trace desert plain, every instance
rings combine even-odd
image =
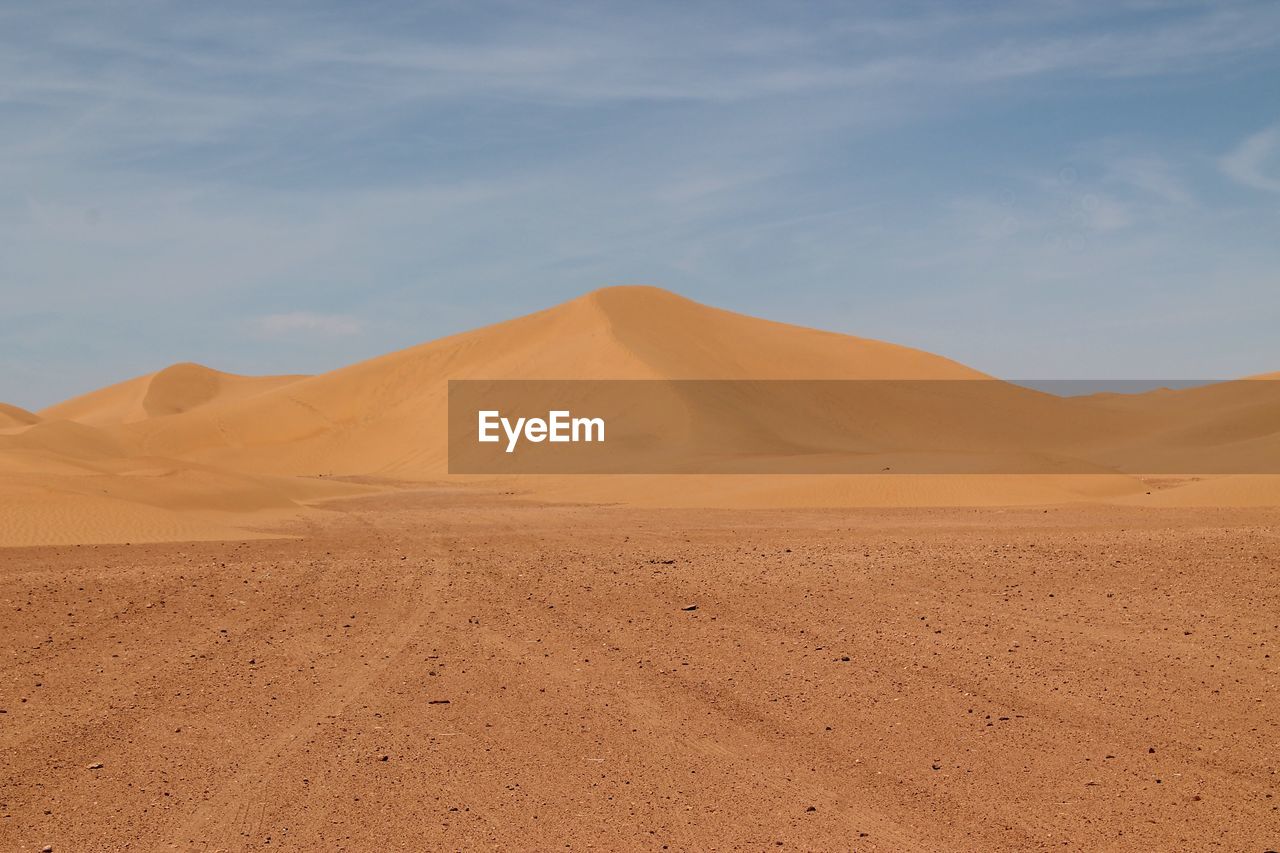
[[[1277,638],[1280,633],[1280,478],[1263,473],[1152,475],[1120,465],[1094,474],[458,476],[448,473],[445,385],[450,378],[988,379],[960,364],[909,348],[740,317],[644,287],[601,290],[555,309],[315,376],[242,377],[184,363],[38,411],[0,408],[0,651],[0,850],[516,850],[1274,850],[1280,843]],[[974,409],[1107,460],[1139,446],[1149,461],[1189,448],[1233,471],[1280,448],[1276,407],[1229,384],[1213,389],[1061,402],[1012,386]],[[874,452],[934,448],[928,429],[885,413],[856,437]],[[842,412],[760,433],[763,449],[831,441]],[[1088,434],[1063,431],[1063,423],[1106,426]]]

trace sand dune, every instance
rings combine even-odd
[[[47,420],[29,426],[19,431],[14,431],[0,438],[0,449],[14,451],[42,451],[52,455],[75,459],[96,459],[115,458],[127,456],[129,452],[124,443],[101,429],[70,421],[60,420]]]
[[[22,408],[8,404],[0,403],[0,431],[26,427],[41,421],[39,416]]]
[[[1193,451],[1204,467],[1248,471],[1251,460],[1266,457],[1277,447],[1280,394],[1258,395],[1255,383],[1239,383],[1124,399],[1062,398],[996,380],[950,360],[900,346],[775,323],[704,306],[654,288],[628,287],[601,290],[547,311],[419,346],[246,398],[218,400],[194,411],[132,423],[116,432],[123,440],[157,454],[197,459],[242,470],[292,474],[375,474],[417,480],[447,476],[447,379],[897,379],[939,384],[870,383],[857,400],[832,402],[805,396],[779,401],[790,389],[773,386],[746,397],[733,390],[699,390],[697,400],[677,400],[701,432],[688,440],[708,452],[731,447],[740,458],[770,459],[791,459],[800,451],[869,458],[936,451],[952,454],[954,465],[938,471],[1024,470],[1014,456],[1030,454],[1027,470],[1046,470],[1044,454],[1083,461],[1075,472],[1165,470]]]
[[[229,400],[171,418],[135,423],[126,435],[150,451],[277,473],[380,474],[412,478],[439,477],[446,474],[446,395],[448,379],[694,379],[698,378],[811,379],[899,378],[931,379],[978,378],[983,375],[949,360],[904,347],[749,318],[694,303],[656,288],[628,287],[598,291],[553,309],[391,354],[246,399]]]
[[[97,542],[116,523],[145,536],[189,535],[155,521],[152,511],[195,515],[218,511],[239,525],[343,492],[328,476],[372,476],[403,481],[481,483],[546,499],[670,506],[954,506],[1116,501],[1175,505],[1280,503],[1279,477],[1206,477],[1171,479],[1155,490],[1140,476],[1192,457],[1228,472],[1280,453],[1280,385],[1242,381],[1182,391],[1062,398],[996,380],[949,359],[897,345],[771,322],[704,306],[654,287],[605,288],[548,310],[420,345],[318,376],[239,376],[182,363],[84,395],[33,414],[10,406],[0,410],[0,471],[25,477],[20,493],[31,494],[41,476],[51,478],[42,506],[57,504],[57,495],[77,493],[82,536]],[[792,474],[574,477],[558,476],[449,477],[447,459],[447,384],[450,379],[695,379],[915,380],[937,384],[876,383],[856,405],[798,396],[779,408],[776,390],[708,392],[673,401],[689,413],[691,448],[758,460],[762,472],[779,459],[784,473],[798,451],[820,453],[831,459],[865,459],[873,472],[931,454],[943,476],[807,476]],[[993,475],[982,470],[1012,470],[1025,456],[1030,470],[1046,470],[1046,458],[1084,460],[1059,474]],[[94,509],[76,478],[109,478],[108,504]],[[3,543],[39,541],[39,524],[31,520],[22,534],[0,534]],[[49,541],[74,541],[77,522],[67,521]],[[144,507],[129,521],[121,506]],[[1067,471],[1105,472],[1072,477]],[[26,509],[29,518],[53,517]]]
[[[142,455],[135,447],[99,427],[63,420],[38,420],[34,424],[0,433],[0,546],[231,539],[264,535],[253,528],[307,516],[317,501],[366,493],[371,487],[307,477],[275,477],[220,469],[189,461]]]
[[[43,410],[40,414],[47,419],[64,419],[97,426],[130,423],[195,410],[215,402],[242,399],[289,384],[303,377],[297,376],[245,376],[221,372],[195,363],[179,363],[154,373],[127,380],[68,400]]]

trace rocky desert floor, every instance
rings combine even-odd
[[[442,488],[342,501],[287,540],[0,549],[0,850],[457,850],[466,849],[990,851],[1009,850],[1270,850],[1280,846],[1280,520],[1277,510],[1074,508],[751,511],[681,511],[539,504]]]

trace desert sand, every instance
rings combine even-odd
[[[743,317],[649,287],[610,288],[538,313],[313,376],[239,376],[180,363],[35,412],[0,405],[0,629],[7,658],[0,688],[0,850],[370,850],[375,849],[1258,850],[1280,846],[1276,713],[1280,475],[1150,473],[1189,451],[1227,470],[1280,452],[1279,409],[1254,379],[1193,389],[1064,399],[1001,382],[943,357],[895,345]],[[952,382],[973,424],[1029,435],[1098,467],[1094,474],[449,475],[446,382],[461,379],[892,379]],[[794,420],[757,420],[740,433],[764,454],[795,446],[832,452],[932,450],[941,435],[902,399],[862,421],[858,412],[809,410]]]
[[[312,512],[317,501],[394,484],[472,482],[545,500],[610,502],[649,506],[750,507],[1033,505],[1099,501],[1167,506],[1266,506],[1280,504],[1280,478],[1249,473],[1251,460],[1280,458],[1280,382],[1243,381],[1173,392],[1063,399],[999,381],[943,357],[892,344],[792,326],[722,311],[652,287],[614,287],[594,292],[560,306],[315,376],[239,376],[192,364],[178,364],[32,413],[9,405],[0,410],[0,502],[16,508],[0,532],[0,545],[72,544],[232,537]],[[1097,473],[1008,475],[768,476],[450,477],[447,458],[447,381],[465,379],[896,379],[954,383],[974,431],[1031,437],[1059,453],[1094,460]],[[901,394],[879,401],[873,424],[856,412],[809,407],[786,422],[750,424],[739,438],[761,457],[781,447],[817,447],[838,454],[882,448],[899,453],[932,447],[942,427]],[[1162,476],[1154,489],[1145,474],[1168,469],[1170,459],[1190,448],[1226,475]],[[743,402],[728,401],[721,420],[731,424]],[[991,451],[962,434],[965,452]]]
[[[1074,506],[1039,509],[678,510],[544,504],[468,490],[434,489],[330,502],[329,519],[296,522],[297,539],[12,549],[3,558],[5,676],[0,701],[0,848],[7,850],[302,850],[540,849],[961,851],[1274,849],[1280,830],[1275,691],[1280,528],[1273,510]]]

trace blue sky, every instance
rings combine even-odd
[[[1005,377],[1227,377],[1280,369],[1280,3],[889,3],[822,2],[56,3],[0,3],[0,400],[33,407],[183,359],[237,372],[315,372],[550,305],[603,285],[645,282],[747,313],[919,346]]]

